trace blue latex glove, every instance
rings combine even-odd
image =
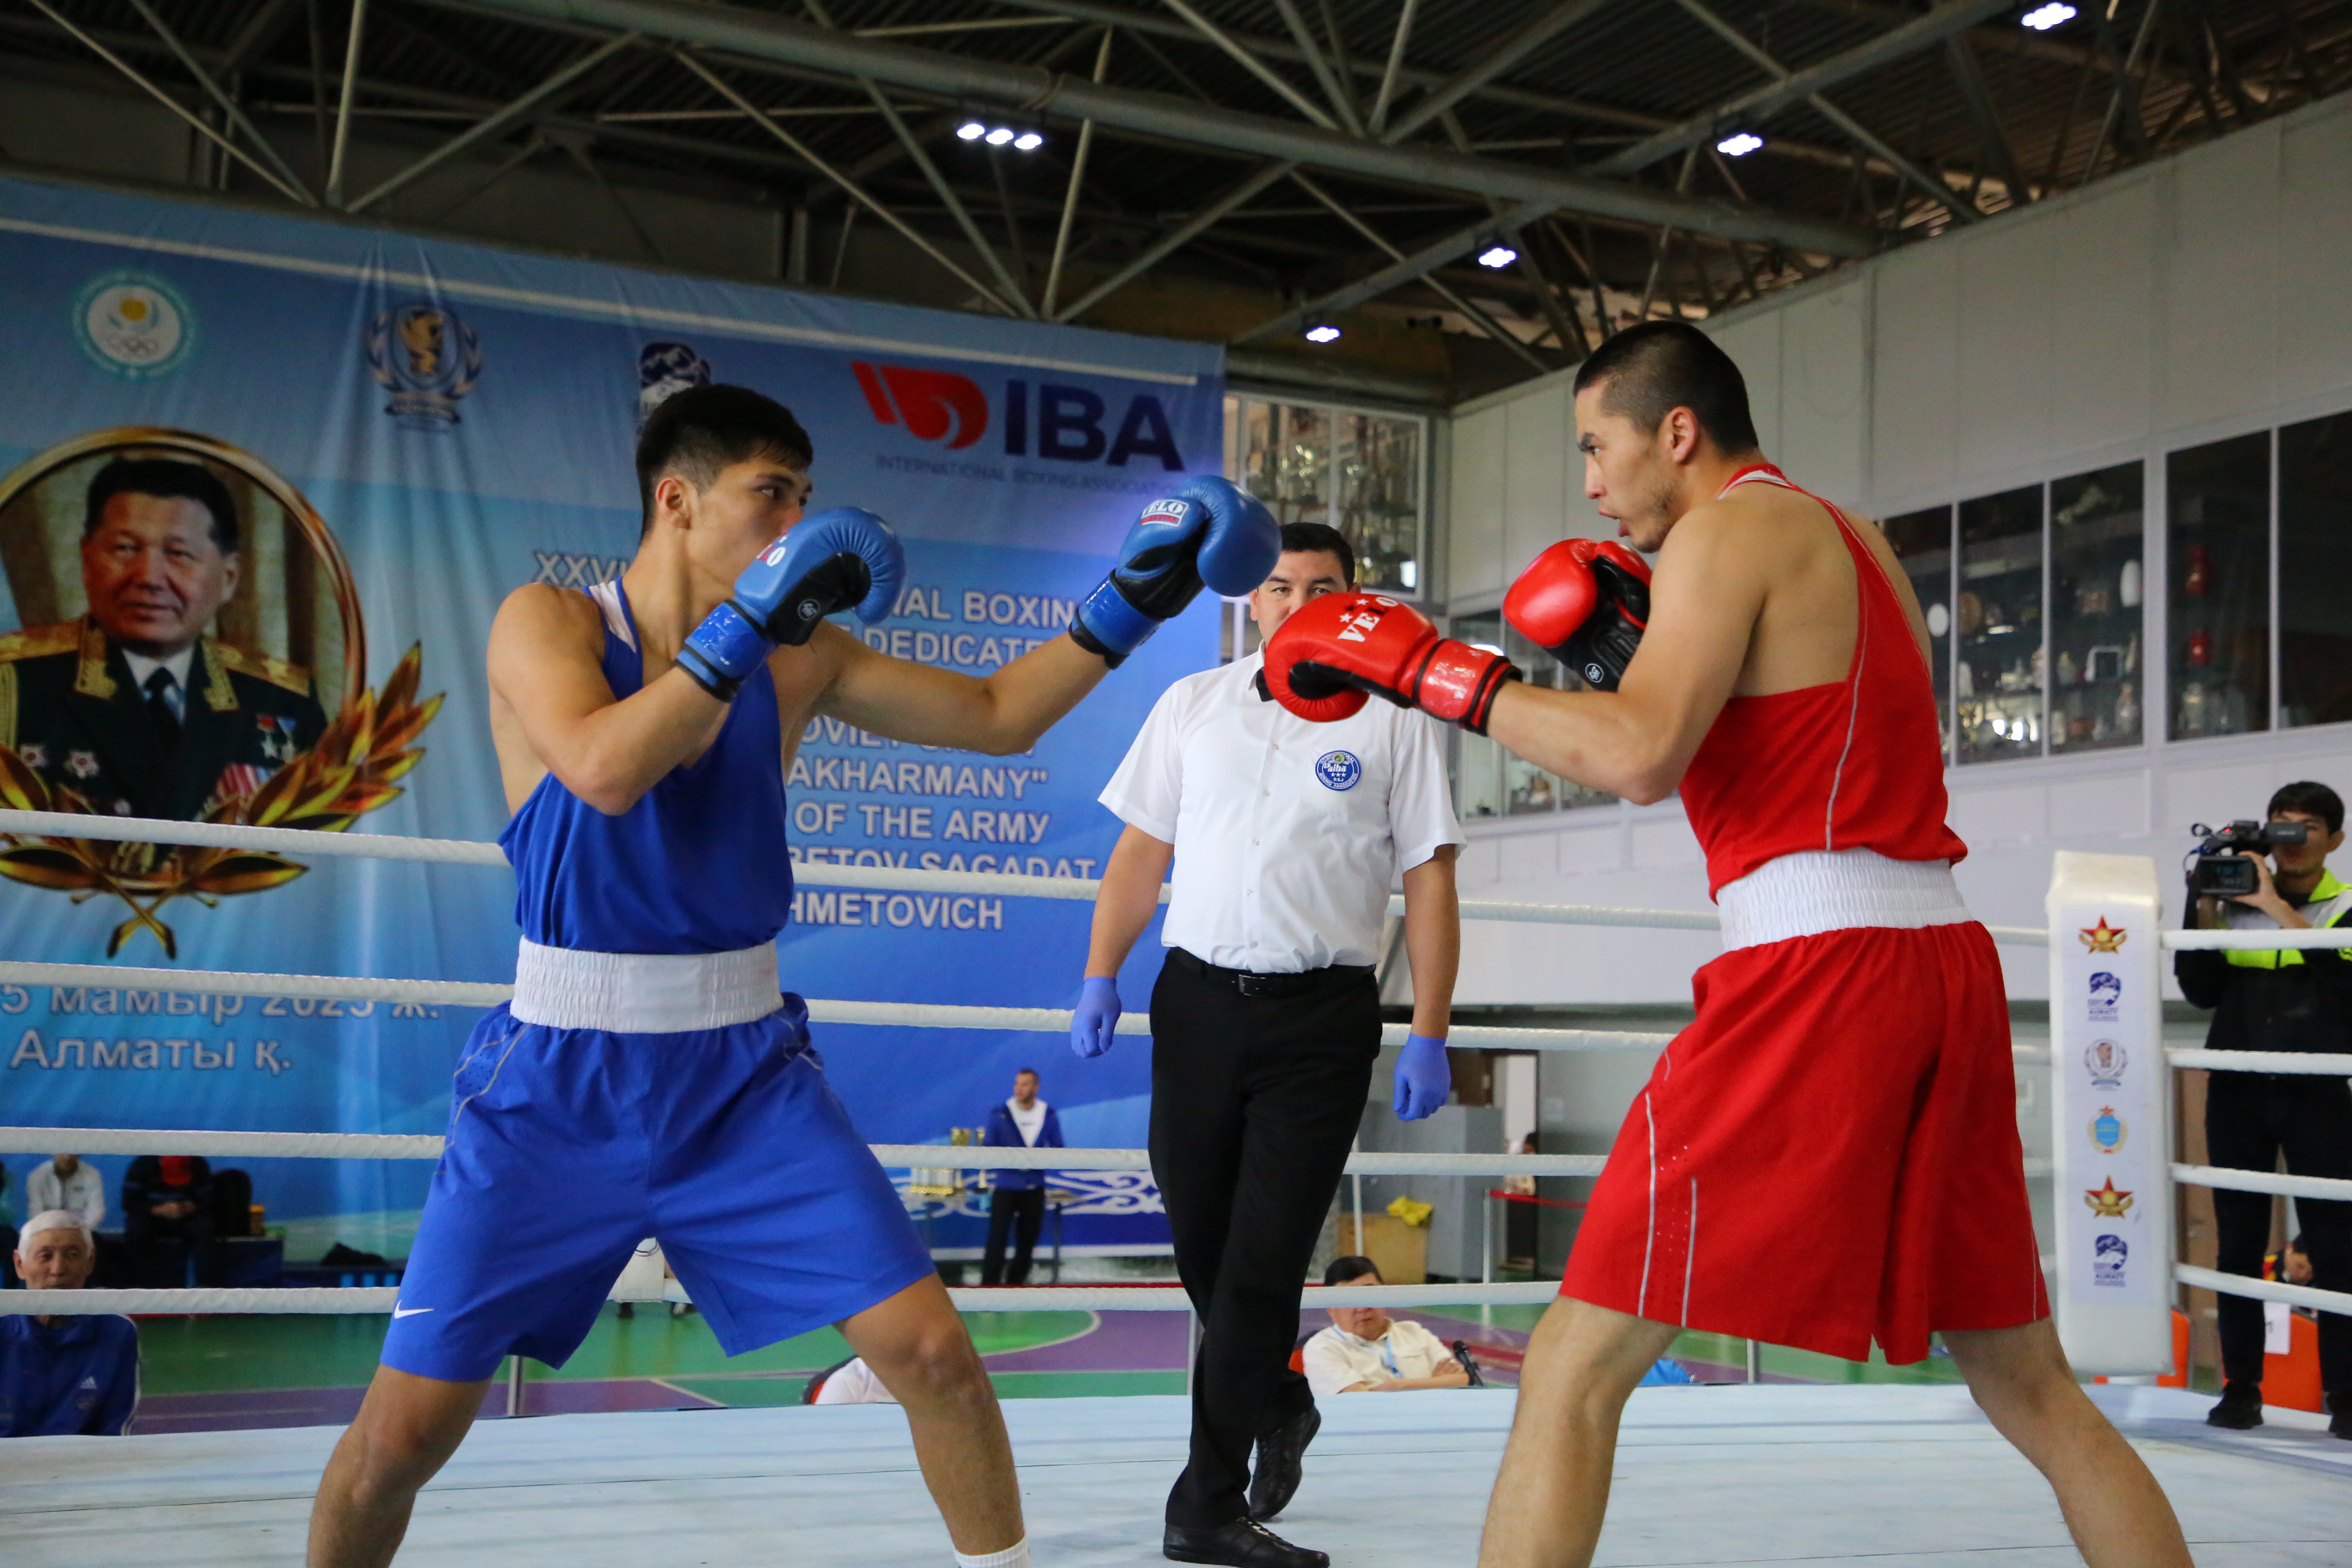
[[[1413,1121],[1426,1118],[1447,1102],[1451,1089],[1450,1067],[1444,1040],[1412,1034],[1401,1050],[1394,1072],[1393,1111],[1401,1121]]]
[[[868,625],[884,618],[896,600],[904,576],[903,551],[892,530],[877,514],[856,508],[833,508],[805,517],[761,553],[737,579],[732,598],[715,608],[688,638],[677,659],[682,668],[713,695],[730,701],[744,679],[764,660],[772,647],[804,645],[819,621],[841,609],[851,608]]]
[[[1225,595],[1240,595],[1256,587],[1272,570],[1280,553],[1280,529],[1264,505],[1222,478],[1207,477],[1188,480],[1172,498],[1150,502],[1123,542],[1111,574],[1081,605],[1070,630],[1075,640],[1116,668],[1164,622],[1187,607],[1204,584]]]
[[[1085,979],[1081,995],[1074,1013],[1071,1037],[1073,1052],[1082,1058],[1094,1058],[1107,1052],[1113,1045],[1115,1029],[1123,1010],[1115,976],[1089,976]]]

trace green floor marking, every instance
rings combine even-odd
[[[143,1391],[157,1394],[365,1385],[373,1374],[388,1319],[376,1315],[216,1316],[143,1319],[141,1322]],[[675,1320],[659,1304],[640,1304],[633,1321],[621,1321],[610,1306],[602,1312],[586,1341],[561,1371],[529,1362],[527,1376],[532,1382],[740,1374],[808,1371],[831,1365],[851,1355],[846,1342],[829,1327],[730,1359],[721,1351],[706,1319],[698,1314]],[[963,1319],[982,1355],[1027,1349],[1068,1339],[1088,1329],[1092,1315],[1079,1310],[970,1314]]]

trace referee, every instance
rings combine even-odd
[[[1086,1058],[1108,1050],[1121,1009],[1115,976],[1152,915],[1173,861],[1173,898],[1162,931],[1168,953],[1151,997],[1154,1045],[1150,1142],[1152,1169],[1171,1221],[1178,1271],[1205,1331],[1193,1378],[1191,1456],[1168,1500],[1163,1553],[1173,1561],[1278,1568],[1323,1568],[1328,1555],[1292,1545],[1265,1528],[1297,1489],[1302,1454],[1320,1423],[1306,1380],[1287,1365],[1299,1324],[1299,1289],[1359,1126],[1381,1037],[1374,971],[1391,882],[1402,870],[1415,1007],[1412,1036],[1397,1062],[1393,1107],[1407,1121],[1430,1115],[1451,1093],[1444,1045],[1460,945],[1454,862],[1462,837],[1450,804],[1438,726],[1423,715],[1379,702],[1337,723],[1308,724],[1270,700],[1255,655],[1174,683],[1162,696],[1100,799],[1127,826],[1108,862],[1095,910],[1084,990],[1073,1026],[1073,1048]],[[1323,524],[1288,524],[1275,570],[1249,598],[1264,638],[1301,605],[1353,587],[1354,554],[1342,534]]]

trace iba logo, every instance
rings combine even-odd
[[[1040,382],[1034,389],[1025,380],[1007,380],[999,407],[1003,453],[1015,457],[1031,456],[1034,416],[1034,456],[1043,459],[1123,467],[1135,458],[1157,458],[1169,473],[1185,467],[1160,398],[1149,394],[1133,395],[1115,426],[1108,429],[1109,405],[1101,395],[1081,386]],[[976,381],[957,373],[852,361],[852,367],[873,416],[882,425],[901,425],[918,440],[943,442],[950,451],[972,447],[988,433],[992,420],[989,395]]]

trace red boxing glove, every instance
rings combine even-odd
[[[1287,710],[1311,721],[1326,722],[1351,717],[1372,693],[1483,734],[1496,693],[1505,680],[1521,678],[1523,672],[1500,655],[1440,637],[1429,619],[1397,600],[1371,594],[1329,594],[1292,613],[1265,647],[1267,688]]]
[[[1639,644],[1649,615],[1650,568],[1638,555],[1614,542],[1573,539],[1552,545],[1540,554],[1515,582],[1504,599],[1504,616],[1513,627],[1553,655],[1597,690],[1615,690]]]

